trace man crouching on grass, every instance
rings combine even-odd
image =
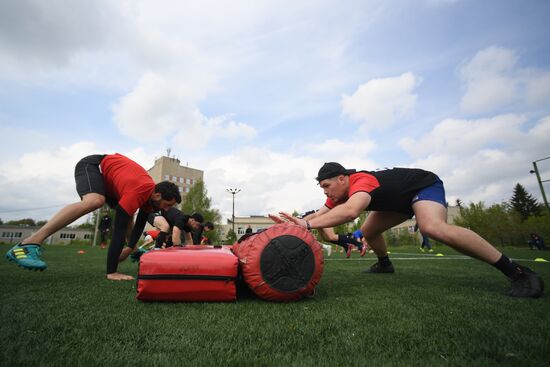
[[[155,185],[154,181],[139,164],[120,154],[111,155],[94,155],[86,157],[79,161],[75,168],[76,189],[82,200],[63,208],[41,228],[35,233],[10,249],[5,256],[10,261],[14,261],[18,266],[31,270],[46,270],[47,264],[40,258],[41,252],[41,244],[47,237],[81,217],[101,207],[106,203],[116,210],[113,233],[107,256],[107,279],[114,280],[132,280],[133,276],[117,273],[119,259],[125,240],[125,235],[135,213],[139,212],[130,236],[129,245],[137,243],[143,231],[149,213],[159,209],[166,210],[182,200],[176,184],[165,181]]]
[[[361,230],[366,240],[378,257],[378,261],[364,272],[369,273],[394,273],[394,268],[389,258],[383,236],[383,232],[403,222],[414,215],[421,232],[432,238],[444,243],[461,252],[492,265],[509,278],[511,287],[506,294],[515,297],[540,297],[543,293],[544,285],[542,279],[527,267],[518,264],[508,258],[476,233],[468,229],[446,223],[447,212],[445,194],[443,183],[434,173],[418,169],[397,168],[371,172],[346,169],[338,163],[330,162],[323,165],[319,171],[317,179],[327,198],[324,206],[314,214],[301,219],[284,212],[279,213],[283,218],[308,229],[330,227],[350,222],[356,218],[365,210],[369,210],[370,214],[362,225]],[[269,215],[276,222],[283,222],[280,217]]]

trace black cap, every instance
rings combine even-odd
[[[194,219],[196,221],[200,223],[202,223],[204,220],[203,216],[199,213],[198,212],[194,212],[190,217]]]
[[[318,182],[341,175],[349,175],[357,171],[354,169],[346,169],[340,164],[336,162],[326,162],[320,169],[316,178]]]

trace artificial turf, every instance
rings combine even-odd
[[[105,248],[70,246],[48,246],[43,256],[49,267],[45,272],[26,271],[1,258],[0,265],[0,332],[1,340],[0,365],[143,366],[199,365],[210,366],[353,366],[362,365],[421,366],[434,365],[457,366],[546,366],[550,360],[550,297],[546,294],[538,299],[518,299],[504,296],[507,281],[497,270],[478,261],[463,257],[449,249],[438,247],[434,254],[423,254],[413,247],[391,248],[396,274],[362,274],[362,270],[374,262],[373,254],[361,259],[355,252],[350,260],[338,252],[326,258],[324,274],[314,298],[287,304],[265,302],[243,292],[235,303],[143,303],[136,300],[136,282],[108,282],[104,277],[106,258]],[[543,257],[550,262],[550,253],[508,247],[503,250],[509,257],[530,260]],[[550,284],[550,263],[522,261],[538,273]],[[125,261],[120,267],[120,271],[136,275],[137,265]],[[0,244],[0,250],[3,255],[10,247]]]

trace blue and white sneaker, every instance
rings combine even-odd
[[[47,265],[40,257],[42,250],[41,246],[37,244],[27,244],[29,245],[16,244],[6,253],[6,257],[8,261],[13,261],[19,266],[29,270],[38,270],[42,271],[46,269]]]

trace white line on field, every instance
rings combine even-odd
[[[450,257],[452,256],[448,256],[446,257],[406,257],[402,258],[394,257],[390,257],[390,261],[397,260],[434,260],[438,259],[447,260],[468,260],[472,258],[465,256],[458,256]],[[376,258],[354,258],[334,259],[328,258],[328,260],[325,256],[325,261],[361,261],[376,260]]]
[[[471,260],[472,258],[467,256],[453,255],[449,255],[442,257],[431,256],[421,257],[405,257],[407,258],[390,257],[390,261],[397,260]],[[325,261],[362,261],[377,260],[374,258],[357,258],[333,259],[325,257]],[[515,258],[511,260],[526,262],[536,262],[532,259],[515,259]],[[545,263],[550,263],[549,261]]]

